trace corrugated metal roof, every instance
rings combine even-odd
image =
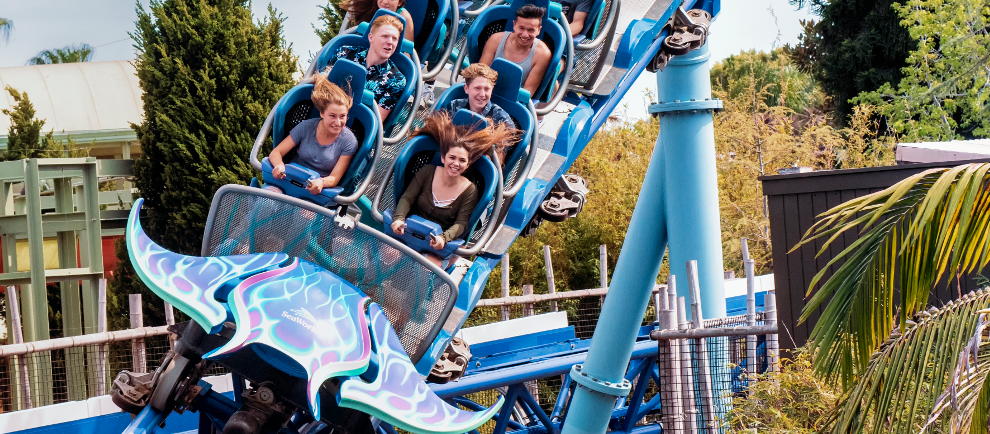
[[[9,86],[27,93],[37,112],[36,117],[46,120],[44,131],[54,130],[57,134],[63,132],[70,135],[81,132],[114,131],[129,129],[131,122],[140,123],[143,117],[141,97],[141,91],[134,67],[130,61],[107,61],[13,67],[0,68],[0,89]],[[0,90],[0,108],[10,108],[13,104],[13,99],[6,91]],[[10,125],[10,118],[0,114],[0,136],[6,136]]]

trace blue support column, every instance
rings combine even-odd
[[[711,99],[709,51],[706,45],[685,55],[673,57],[667,67],[657,75],[660,103],[651,107],[651,112],[660,114],[660,142],[665,145],[666,160],[665,173],[665,213],[667,220],[670,253],[669,260],[671,273],[685,277],[687,260],[697,260],[699,275],[703,316],[707,319],[725,317],[723,263],[719,209],[713,121],[712,111],[721,108],[721,101]],[[679,285],[677,295],[687,297],[689,289],[687,285]]]
[[[665,221],[663,213],[664,150],[657,141],[617,263],[593,338],[585,364],[573,366],[570,376],[578,384],[564,424],[563,433],[602,433],[606,430],[616,398],[628,394],[631,385],[624,377],[639,327],[658,274],[667,240]]]
[[[629,362],[636,334],[656,280],[669,234],[671,242],[671,269],[680,271],[687,259],[698,259],[702,292],[703,314],[708,318],[724,316],[724,296],[722,286],[722,262],[712,111],[721,107],[721,102],[711,99],[707,45],[693,52],[673,59],[658,77],[660,102],[651,108],[651,112],[662,113],[660,133],[614,273],[585,364],[573,366],[570,376],[578,384],[563,427],[563,433],[602,433],[606,431],[615,399],[629,393],[630,383],[622,377]]]

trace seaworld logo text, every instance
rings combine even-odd
[[[315,319],[309,311],[299,308],[295,308],[281,313],[281,317],[297,324],[303,327],[311,332],[315,332]]]

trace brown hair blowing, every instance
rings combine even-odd
[[[442,154],[446,154],[451,148],[458,147],[464,148],[468,151],[469,161],[473,163],[494,150],[501,155],[505,147],[515,143],[520,135],[519,130],[508,127],[501,123],[490,122],[488,127],[475,131],[468,126],[454,125],[450,114],[445,111],[440,111],[433,114],[426,119],[424,126],[417,131],[416,135],[429,135],[439,143]]]
[[[336,84],[329,81],[325,74],[316,74],[314,88],[311,95],[311,99],[315,107],[322,113],[328,106],[333,104],[345,106],[349,111],[353,102],[349,93]]]
[[[371,20],[378,9],[378,4],[377,0],[344,0],[340,5],[342,9],[350,12],[353,17],[352,24],[358,24],[362,22],[366,22]],[[406,2],[403,0],[399,2],[399,8],[404,7]]]

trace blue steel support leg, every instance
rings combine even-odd
[[[566,433],[605,433],[616,397],[628,394],[630,385],[623,377],[629,361],[633,343],[657,276],[669,233],[671,237],[671,262],[673,270],[678,270],[689,259],[698,259],[704,316],[709,318],[724,316],[724,299],[722,287],[722,262],[717,187],[714,154],[714,136],[711,111],[721,107],[720,102],[710,99],[709,49],[705,46],[692,53],[673,59],[658,77],[661,103],[651,108],[651,112],[662,112],[661,131],[628,230],[585,364],[574,366],[570,374],[578,385],[562,431]]]
[[[723,263],[719,213],[718,191],[712,111],[721,107],[721,101],[711,99],[709,51],[706,45],[685,55],[674,57],[663,71],[657,74],[659,103],[650,108],[652,113],[660,113],[660,142],[665,145],[665,192],[666,196],[665,209],[669,240],[671,273],[685,277],[687,261],[697,259],[703,316],[708,319],[725,317],[723,282]],[[678,295],[686,296],[689,290],[688,284],[678,286]]]
[[[624,378],[638,330],[658,274],[667,239],[663,211],[664,151],[658,140],[645,177],[618,260],[585,363],[574,367],[570,375],[577,385],[564,424],[563,433],[605,433],[617,397],[628,395],[630,384]]]

